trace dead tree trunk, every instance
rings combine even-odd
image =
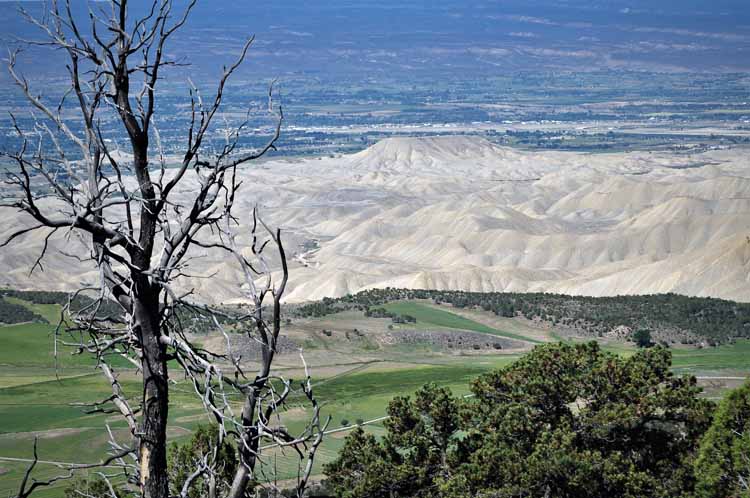
[[[261,149],[241,151],[238,146],[244,122],[228,132],[222,146],[212,145],[211,154],[202,152],[213,120],[222,103],[225,84],[245,58],[253,39],[247,41],[235,63],[225,68],[212,101],[206,103],[191,85],[185,149],[175,167],[168,170],[162,150],[152,151],[150,137],[159,135],[153,121],[160,71],[175,63],[164,58],[166,40],[184,25],[197,0],[189,0],[184,10],[175,16],[173,0],[152,0],[142,17],[129,17],[128,0],[109,0],[109,16],[102,18],[103,9],[91,12],[85,34],[71,10],[71,0],[50,1],[50,10],[40,20],[23,13],[45,36],[35,43],[67,54],[73,105],[64,96],[58,104],[41,97],[16,70],[17,51],[10,54],[8,71],[32,107],[43,117],[29,134],[13,123],[22,143],[19,151],[4,153],[18,168],[7,175],[13,194],[0,200],[0,207],[24,212],[30,224],[10,235],[0,248],[36,230],[46,230],[49,238],[59,230],[81,234],[89,246],[91,259],[99,272],[99,285],[75,291],[67,308],[76,350],[93,354],[112,389],[111,397],[92,405],[92,411],[119,412],[130,430],[130,442],[120,442],[110,433],[111,458],[81,468],[118,464],[129,484],[145,498],[186,497],[200,477],[211,483],[210,495],[217,492],[216,452],[202,455],[184,483],[169,483],[167,469],[167,433],[169,410],[169,361],[174,360],[220,428],[219,439],[234,437],[240,461],[225,492],[231,498],[242,498],[259,479],[257,470],[264,442],[293,449],[305,463],[296,494],[302,496],[328,421],[321,423],[320,406],[315,399],[309,375],[297,389],[310,403],[313,415],[301,434],[293,435],[269,422],[294,390],[291,382],[273,374],[272,365],[281,328],[281,299],[289,275],[280,230],[272,231],[253,214],[253,260],[247,260],[235,243],[233,202],[241,182],[237,177],[237,168],[273,150],[281,132],[282,110],[273,103],[273,86],[269,92],[269,110],[275,118],[269,141]],[[244,278],[243,291],[255,309],[247,316],[234,316],[188,299],[176,291],[186,262],[195,248],[225,251],[234,256]],[[262,344],[262,361],[254,379],[247,379],[239,358],[229,351],[223,356],[208,352],[190,343],[179,317],[180,312],[202,313],[212,318],[218,331],[224,334],[219,318],[250,322],[247,339]],[[132,395],[127,396],[108,357],[121,356],[137,366],[143,382],[138,406],[131,406]],[[113,152],[99,124],[115,117],[123,128],[115,135],[129,137],[130,159]],[[37,461],[35,447],[34,462],[29,468],[17,496],[25,498],[39,488],[73,476],[72,472],[44,481],[29,479]],[[275,284],[263,251],[267,246],[277,248],[282,276]],[[191,196],[176,200],[173,191],[189,176],[196,180]],[[227,390],[245,398],[241,416],[235,417]],[[84,125],[82,133],[69,126],[64,109],[77,113]],[[95,293],[95,300],[76,310],[72,303],[84,292]],[[272,297],[272,319],[264,318],[265,298]],[[101,308],[117,302],[120,311],[102,315]],[[61,142],[73,143],[77,152],[74,158]],[[51,150],[43,145],[42,137],[53,144]],[[117,497],[112,484],[107,481],[112,497]],[[45,255],[46,244],[34,268]]]
[[[166,346],[160,342],[159,307],[156,293],[149,287],[137,290],[134,308],[134,317],[136,325],[136,333],[142,346],[142,369],[143,381],[141,426],[139,433],[139,458],[141,467],[140,472],[142,493],[144,497],[167,497],[169,493],[167,477],[167,424],[169,409],[169,394]]]
[[[254,262],[246,259],[234,243],[232,204],[241,182],[237,177],[238,168],[275,148],[284,114],[273,100],[273,86],[269,92],[269,109],[274,119],[268,142],[261,149],[240,151],[238,144],[245,122],[229,131],[223,144],[211,143],[210,152],[203,152],[214,118],[221,106],[226,83],[245,58],[254,39],[247,40],[235,62],[224,69],[212,100],[206,103],[191,85],[186,145],[174,167],[168,169],[162,149],[154,151],[150,138],[159,135],[153,119],[161,71],[176,63],[164,57],[167,40],[185,24],[197,0],[189,0],[183,11],[175,13],[172,0],[151,0],[141,17],[130,16],[128,0],[109,0],[108,10],[98,7],[86,19],[88,30],[82,30],[68,0],[52,0],[41,19],[24,14],[44,35],[33,45],[49,47],[68,56],[70,87],[60,102],[51,102],[42,97],[16,69],[17,51],[10,54],[8,70],[29,103],[42,117],[30,133],[14,126],[23,144],[18,151],[3,153],[17,165],[7,178],[14,194],[0,200],[0,207],[25,212],[30,225],[12,234],[0,247],[37,230],[79,232],[88,242],[91,258],[99,272],[99,286],[73,292],[71,302],[83,292],[95,292],[96,300],[79,310],[68,307],[79,351],[92,353],[112,388],[112,396],[94,405],[96,409],[111,403],[127,422],[132,440],[126,443],[109,438],[113,456],[129,482],[146,498],[169,498],[171,488],[184,498],[200,476],[215,482],[216,474],[211,454],[203,455],[185,484],[169,483],[167,475],[167,434],[169,407],[169,360],[174,360],[220,428],[220,438],[235,436],[241,460],[228,495],[241,498],[257,477],[254,473],[262,450],[261,441],[294,448],[308,463],[297,494],[302,493],[326,424],[320,422],[320,408],[313,395],[309,375],[301,390],[314,407],[311,422],[297,437],[269,426],[269,418],[280,410],[292,389],[291,382],[273,376],[271,368],[281,327],[280,308],[288,273],[280,231],[259,230],[256,215],[252,229]],[[256,309],[248,316],[235,318],[252,322],[247,339],[262,343],[263,363],[254,380],[247,381],[238,357],[208,353],[189,342],[177,313],[185,309],[210,315],[221,333],[220,312],[190,300],[176,291],[186,260],[195,248],[221,250],[234,254],[243,276],[248,298]],[[138,406],[132,406],[107,358],[116,354],[136,365],[143,381]],[[262,252],[268,243],[277,248],[282,267],[282,282],[275,286]],[[129,155],[124,158],[111,149],[106,134],[129,138]],[[28,485],[32,464],[17,496],[25,498],[40,486],[54,483],[67,476]],[[176,200],[173,191],[189,176],[197,180],[191,196]],[[241,394],[246,401],[241,416],[235,418],[226,389]],[[107,302],[119,303],[120,312],[102,316],[99,309]],[[273,317],[269,322],[263,317],[266,295],[273,298]],[[68,123],[70,111],[77,114],[83,124],[83,132]],[[117,120],[120,130],[102,130],[100,123]],[[62,142],[73,144],[77,151],[73,158]],[[231,365],[233,376],[223,373],[224,361]],[[274,381],[285,389],[276,392]]]

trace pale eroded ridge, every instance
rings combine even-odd
[[[373,287],[396,287],[493,291],[540,291],[590,295],[643,294],[669,292],[750,301],[750,164],[746,150],[716,150],[698,154],[642,152],[606,154],[554,152],[525,152],[496,146],[480,137],[389,138],[362,152],[349,156],[291,161],[269,161],[243,169],[243,193],[236,211],[245,224],[256,201],[268,225],[282,226],[293,261],[288,301],[302,301],[346,294]],[[56,254],[55,249],[80,254],[83,249],[73,236],[54,238],[42,272],[27,274],[43,244],[44,233],[40,232],[0,251],[0,285],[19,288],[70,289],[80,282],[95,282],[95,273],[72,258]],[[209,301],[235,300],[237,278],[225,255],[200,250],[191,261],[190,274],[216,276],[182,281],[183,288],[194,288],[199,298]],[[0,236],[5,236],[25,222],[6,213]]]

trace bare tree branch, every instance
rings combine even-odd
[[[51,0],[39,19],[22,10],[22,16],[39,31],[41,39],[24,41],[27,45],[55,50],[65,58],[69,84],[58,100],[40,94],[18,68],[22,50],[10,51],[7,64],[10,77],[36,114],[32,128],[25,130],[11,117],[21,144],[18,150],[2,152],[15,165],[6,180],[12,194],[0,200],[0,208],[20,211],[30,223],[13,231],[0,245],[4,248],[35,232],[45,231],[44,247],[30,270],[40,269],[51,246],[47,242],[62,234],[81,238],[89,254],[72,256],[97,268],[98,282],[72,292],[55,331],[55,354],[59,343],[74,348],[75,353],[92,355],[112,391],[106,398],[85,407],[92,413],[118,414],[128,426],[130,442],[120,444],[109,431],[110,459],[145,498],[167,498],[170,492],[184,498],[201,478],[215,482],[214,455],[203,455],[183,483],[168,483],[166,453],[170,381],[180,376],[167,371],[171,360],[219,428],[220,437],[234,440],[240,458],[227,496],[241,498],[265,474],[261,457],[268,443],[292,449],[301,461],[297,495],[302,496],[329,420],[321,421],[320,405],[314,396],[309,372],[300,387],[272,372],[282,326],[281,307],[289,273],[280,229],[271,230],[256,213],[234,213],[234,201],[241,186],[237,169],[275,149],[284,118],[274,81],[268,89],[268,113],[275,124],[266,143],[255,151],[239,147],[249,119],[229,127],[219,147],[210,138],[223,105],[228,82],[244,62],[255,39],[250,36],[231,65],[225,66],[212,98],[205,101],[193,83],[189,90],[190,115],[185,147],[175,168],[169,168],[156,118],[160,83],[167,69],[183,63],[167,58],[169,41],[187,22],[198,0],[190,0],[180,8],[171,0],[150,0],[138,18],[128,0],[108,0],[105,7],[90,5],[87,20],[75,15],[71,0]],[[202,304],[192,291],[181,291],[191,258],[206,250],[226,252],[244,280],[237,294],[251,303],[252,311],[242,316]],[[206,317],[228,345],[225,353],[213,353],[194,344],[184,324],[185,317],[192,313]],[[310,406],[311,420],[300,434],[291,434],[280,421],[289,398],[300,393]],[[260,361],[254,377],[233,350],[224,323],[244,331],[246,340],[260,347]],[[127,360],[142,380],[140,393],[126,393],[111,360],[116,357]],[[35,443],[34,458],[22,482],[19,498],[70,477],[75,469],[45,482],[32,479],[37,460]],[[235,233],[240,215],[252,215],[252,256],[243,256]],[[198,182],[190,196],[174,195],[186,182]],[[111,136],[128,137],[123,150]],[[236,396],[242,399],[242,409],[237,413]],[[101,124],[117,122],[115,131]],[[113,485],[105,478],[112,496],[116,495]],[[271,260],[280,262],[280,269],[271,267]]]

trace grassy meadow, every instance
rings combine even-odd
[[[402,301],[390,303],[384,306],[387,311],[402,315],[410,315],[417,319],[418,325],[439,327],[453,329],[465,330],[536,343],[541,343],[538,340],[517,334],[496,329],[457,314],[430,306],[422,303],[410,301]]]

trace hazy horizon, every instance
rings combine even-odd
[[[256,2],[243,7],[227,1],[198,3],[187,25],[170,46],[170,53],[178,58],[190,57],[191,73],[214,73],[238,51],[242,41],[253,34],[257,38],[244,72],[265,77],[307,74],[333,79],[338,77],[389,78],[402,73],[418,79],[453,73],[486,75],[540,70],[577,71],[622,70],[669,72],[742,72],[750,69],[750,9],[742,1],[599,1],[583,0],[562,2],[509,0],[502,2],[486,0],[468,1],[444,0],[425,2],[387,0],[379,2],[354,1],[306,2],[298,0],[285,0],[277,2]],[[38,13],[41,2],[0,1],[0,23],[3,33],[3,45],[14,45],[13,37],[34,37],[35,29],[19,21],[16,10],[19,5]],[[31,70],[42,73],[54,67],[52,59],[37,59]],[[130,4],[133,13],[144,9],[145,0],[137,0]],[[73,4],[85,15],[85,1]]]

